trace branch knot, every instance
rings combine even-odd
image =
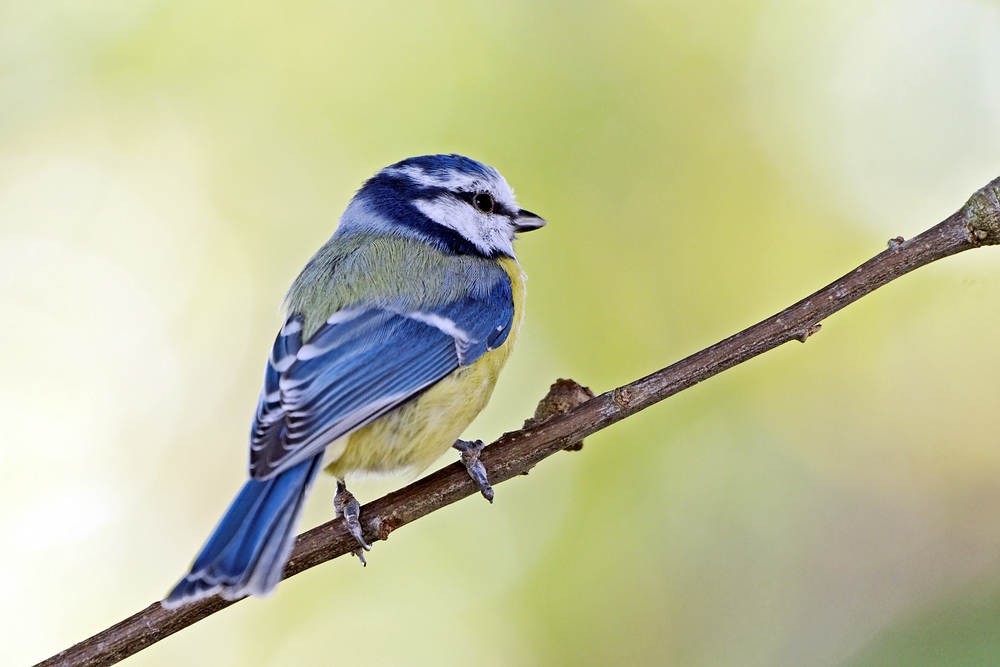
[[[627,410],[632,400],[631,390],[627,387],[618,387],[613,392],[613,400],[623,409]]]
[[[570,379],[558,379],[550,388],[546,395],[537,406],[534,416],[525,421],[523,427],[530,428],[538,425],[550,418],[557,415],[564,414],[595,397],[593,391]],[[564,448],[574,452],[583,448],[583,441],[571,443]]]
[[[978,245],[994,245],[1000,243],[1000,178],[997,178],[976,192],[964,206],[965,222],[971,238]]]

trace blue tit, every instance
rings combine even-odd
[[[333,236],[315,254],[292,285],[284,301],[287,317],[272,347],[250,435],[249,479],[243,486],[184,577],[162,603],[169,609],[216,593],[227,599],[270,594],[278,583],[293,546],[298,521],[309,489],[321,467],[338,479],[334,504],[361,548],[367,550],[358,519],[360,507],[343,482],[347,474],[419,473],[454,445],[487,499],[493,494],[477,456],[483,445],[457,439],[488,401],[517,336],[523,316],[526,278],[512,250],[515,234],[543,227],[546,221],[516,205],[512,189],[494,168],[460,155],[432,155],[407,159],[385,168],[366,182],[349,203]]]

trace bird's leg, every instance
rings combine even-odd
[[[484,448],[484,444],[481,440],[471,441],[457,440],[452,447],[461,452],[461,461],[465,466],[470,476],[477,484],[482,494],[489,502],[493,503],[494,491],[488,480],[486,470],[478,457]]]
[[[371,545],[366,542],[363,537],[359,520],[360,510],[360,504],[353,495],[347,489],[343,480],[338,479],[336,493],[334,499],[334,505],[336,513],[343,518],[348,530],[358,543],[360,547],[352,552],[360,559],[363,567],[366,563],[363,552],[371,550]]]

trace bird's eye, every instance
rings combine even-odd
[[[472,199],[473,206],[481,212],[486,213],[492,213],[495,206],[494,198],[489,193],[476,193]]]

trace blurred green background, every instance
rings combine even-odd
[[[457,151],[495,165],[548,227],[519,241],[519,257],[530,278],[527,323],[492,403],[468,435],[486,439],[519,426],[556,377],[571,377],[600,392],[654,370],[763,318],[855,267],[897,234],[910,237],[951,213],[1000,170],[1000,3],[974,0],[735,0],[652,2],[258,2],[99,0],[89,2],[0,0],[0,624],[2,664],[30,665],[158,600],[180,577],[244,478],[248,428],[284,290],[328,235],[351,195],[377,169],[410,155]],[[583,452],[559,455],[498,489],[495,506],[470,498],[376,544],[366,569],[346,557],[289,580],[268,600],[247,600],[128,659],[128,665],[846,665],[994,665],[1000,655],[1000,464],[996,410],[1000,386],[1000,253],[988,248],[940,262],[892,284],[830,319],[808,345],[788,344],[589,439]],[[333,482],[322,479],[305,513],[308,526],[331,518]],[[364,502],[404,483],[391,478],[353,486]]]

